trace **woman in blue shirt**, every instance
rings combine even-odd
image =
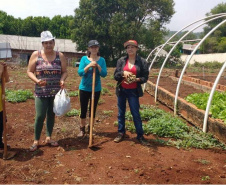
[[[100,77],[104,77],[107,75],[107,71],[105,59],[102,57],[100,57],[99,50],[100,45],[98,41],[94,40],[90,40],[88,43],[88,47],[87,56],[83,56],[80,61],[79,70],[78,68],[78,73],[82,78],[82,79],[79,86],[79,92],[80,100],[81,112],[80,116],[81,120],[80,125],[80,132],[77,137],[83,137],[85,134],[86,117],[88,106],[89,101],[90,101],[89,112],[89,119],[91,116],[91,109],[90,111],[91,105],[92,85],[93,68],[96,67],[95,91],[94,102],[94,118],[95,116],[96,108],[97,106],[101,91],[101,81]]]

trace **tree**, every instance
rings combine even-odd
[[[225,26],[226,24],[222,24],[218,29],[214,31],[214,33],[209,36],[201,46],[201,51],[204,53],[225,52],[225,41],[226,33]],[[226,3],[220,3],[215,7],[208,13],[205,15],[207,16],[220,13],[225,13],[226,11]],[[225,17],[223,17],[207,23],[207,25],[208,26],[204,27],[203,37],[205,35],[217,25],[225,19]]]
[[[154,33],[156,31],[160,31],[164,24],[169,21],[174,12],[173,8],[174,4],[173,0],[129,0],[80,0],[80,5],[75,11],[74,25],[72,27],[72,40],[76,42],[80,48],[77,49],[85,51],[87,48],[87,42],[92,39],[98,40],[101,44],[100,53],[107,59],[108,63],[110,60],[114,62],[117,58],[121,56],[124,50],[123,45],[124,42],[129,39],[134,39],[138,40],[140,44],[143,44],[148,47],[154,47],[145,42],[145,37],[142,33],[147,34],[150,30]],[[151,30],[151,27],[145,26],[146,25],[152,25],[154,24],[159,25],[154,28],[157,30]],[[151,37],[155,37],[152,34]]]

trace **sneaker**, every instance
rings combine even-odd
[[[122,141],[124,138],[124,134],[120,133],[118,133],[118,135],[114,140],[114,142],[118,143]]]
[[[139,138],[137,138],[137,139],[139,143],[143,145],[150,146],[150,144],[143,136]]]

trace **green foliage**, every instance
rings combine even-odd
[[[201,67],[212,69],[220,69],[223,65],[224,64],[216,61],[212,61],[214,62],[206,62],[204,63],[196,62],[189,67],[203,68]]]
[[[62,17],[59,15],[55,16],[51,19],[47,17],[42,17],[40,16],[36,17],[30,16],[22,20],[21,18],[16,19],[12,16],[8,15],[4,12],[0,10],[0,34],[18,35],[36,37],[40,37],[40,33],[45,30],[50,30],[55,37],[57,38],[70,39],[71,37],[71,31],[70,26],[73,19],[73,16],[68,16]]]
[[[174,12],[173,8],[174,4],[173,0],[134,0],[100,0],[96,1],[92,0],[81,0],[79,8],[75,9],[75,16],[72,28],[72,40],[78,44],[78,50],[87,51],[87,42],[92,39],[95,39],[99,41],[101,45],[100,50],[101,55],[105,58],[109,66],[109,61],[112,61],[110,65],[115,67],[116,59],[125,54],[123,44],[126,40],[133,39],[138,40],[140,44],[144,44],[147,48],[154,47],[151,43],[158,45],[161,41],[163,25],[169,21]],[[152,33],[159,35],[149,37],[142,34],[147,34],[150,29]],[[149,41],[145,42],[145,38],[149,38]]]
[[[115,88],[115,84],[111,83],[106,83],[106,85],[113,88],[114,86]]]
[[[105,102],[105,100],[101,98],[100,98],[98,102],[98,105],[104,104]]]
[[[6,96],[6,100],[13,103],[24,102],[28,99],[32,99],[34,98],[33,96],[33,92],[32,94],[31,90],[10,90],[6,89],[5,92]]]
[[[165,67],[168,68],[182,68],[184,65],[183,61],[179,58],[173,57],[171,56],[165,64]],[[153,65],[154,68],[160,68],[162,65],[165,59],[165,56],[159,56],[161,57],[157,57],[155,63]]]
[[[78,96],[79,92],[80,91],[71,91],[68,93],[70,97],[74,97]]]
[[[210,148],[219,147],[223,149],[226,149],[225,145],[218,142],[218,140],[214,138],[211,134],[201,132],[201,131],[193,127],[188,126],[180,119],[153,106],[147,106],[141,105],[140,113],[142,121],[147,121],[147,123],[143,124],[143,130],[146,135],[150,134],[154,134],[159,137],[172,138],[165,142],[165,144],[170,145],[176,146],[178,148],[189,148],[193,147],[198,148]],[[127,110],[126,115],[126,129],[133,133],[137,132],[132,121],[132,117],[131,113]]]
[[[211,36],[207,38],[203,44],[201,46],[201,51],[204,53],[218,53],[225,52],[226,46],[226,38],[225,40],[226,35],[225,24],[221,26],[211,35]],[[206,14],[207,16],[220,13],[225,13],[226,11],[226,3],[220,3],[212,9],[211,10],[210,12]],[[224,17],[223,17],[212,21],[208,22],[206,27],[204,27],[204,31],[203,35],[205,35],[218,24],[224,20]]]
[[[112,116],[113,111],[109,110],[107,111],[103,111],[103,114],[108,116]]]
[[[67,113],[66,114],[67,117],[79,116],[80,114],[80,110],[76,109],[73,109],[71,110]]]
[[[222,119],[226,124],[226,92],[221,93],[217,91],[215,91],[213,98],[211,103],[210,112],[211,113],[213,118],[215,118]],[[189,102],[194,104],[198,108],[204,110],[206,109],[207,103],[209,97],[209,93],[193,93],[195,94],[188,95],[185,99]]]
[[[110,92],[108,88],[103,87],[101,90],[101,94],[104,95]]]

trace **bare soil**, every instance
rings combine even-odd
[[[0,183],[3,184],[87,184],[187,184],[226,184],[226,151],[218,149],[205,150],[199,149],[192,149],[186,150],[162,145],[156,142],[156,136],[152,135],[146,136],[152,146],[142,146],[136,140],[136,134],[131,134],[129,131],[124,141],[116,144],[113,141],[117,134],[117,127],[114,126],[114,122],[117,121],[117,103],[115,93],[115,88],[108,85],[117,83],[112,79],[113,68],[108,70],[109,74],[102,82],[103,86],[109,89],[111,92],[101,96],[101,103],[98,107],[94,133],[94,142],[96,147],[92,148],[88,148],[88,137],[82,140],[78,139],[76,136],[79,131],[79,117],[56,117],[56,121],[53,134],[53,138],[59,141],[60,146],[55,148],[42,145],[37,151],[32,153],[28,151],[33,141],[35,109],[34,108],[34,100],[29,100],[23,103],[6,103],[7,111],[7,118],[8,134],[7,138],[12,150],[18,153],[12,160],[4,160],[0,159]],[[34,89],[34,84],[26,76],[26,68],[10,69],[11,78],[13,82],[7,84],[7,88],[16,89]],[[80,79],[77,74],[77,68],[69,68],[69,77],[67,80],[67,89],[73,91],[78,90]],[[140,100],[140,104],[154,105],[154,98],[146,93]],[[181,86],[180,96],[185,97],[187,93],[190,93],[191,87]],[[71,97],[72,108],[79,109],[78,97]],[[164,88],[173,90],[173,83],[165,83]],[[159,103],[157,106],[171,113],[171,110]],[[43,128],[42,140],[45,140],[45,128]],[[104,111],[112,111],[112,114],[104,114]],[[172,71],[166,71],[165,74],[172,73]],[[161,80],[160,87],[162,84],[166,80]],[[192,93],[198,91],[193,88]]]

